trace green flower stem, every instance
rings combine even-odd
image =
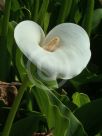
[[[9,136],[13,121],[15,117],[17,111],[22,98],[25,91],[28,85],[29,81],[27,77],[26,77],[22,84],[22,85],[19,90],[18,93],[17,97],[15,99],[9,114],[7,120],[3,131],[2,136]]]
[[[85,29],[89,35],[90,36],[92,25],[93,14],[94,8],[94,0],[87,0],[87,5],[84,18],[82,24],[82,25]]]
[[[59,13],[58,20],[57,19],[57,24],[63,23],[68,16],[69,15],[72,3],[72,0],[63,0],[62,3]]]

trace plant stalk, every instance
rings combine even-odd
[[[12,125],[13,122],[16,114],[19,106],[24,93],[28,85],[29,81],[27,77],[26,77],[22,84],[22,85],[19,90],[18,93],[18,94],[15,99],[11,109],[8,116],[5,126],[3,131],[2,136],[9,136]]]

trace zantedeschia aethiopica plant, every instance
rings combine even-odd
[[[90,43],[89,38],[87,34],[83,28],[75,24],[71,23],[64,23],[59,25],[54,28],[48,33],[46,37],[45,36],[44,32],[40,26],[36,23],[32,21],[26,21],[19,23],[16,27],[14,33],[15,40],[18,46],[25,55],[31,62],[37,66],[37,68],[44,72],[47,77],[50,77],[51,80],[54,80],[58,78],[63,79],[70,79],[76,76],[81,73],[81,72],[87,65],[89,61],[91,56],[90,47]]]

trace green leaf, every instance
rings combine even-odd
[[[58,88],[58,85],[57,80],[45,81],[41,80],[43,84],[47,86],[49,89],[53,89]]]
[[[31,12],[31,18],[33,21],[37,21],[38,17],[39,5],[39,0],[34,0],[32,3],[33,6],[30,7],[32,7]]]
[[[102,128],[102,99],[98,99],[94,101],[92,101],[92,102],[85,105],[77,109],[74,114],[75,114],[75,115],[82,123],[86,131],[89,135],[90,136],[92,136],[98,133]]]
[[[20,76],[21,80],[23,81],[24,78],[26,74],[26,71],[23,59],[23,55],[21,51],[17,48],[16,55],[16,66]]]
[[[25,118],[20,120],[13,124],[11,131],[10,136],[32,136],[33,133],[39,131],[39,129],[41,126],[40,127],[40,122],[45,122],[45,117],[42,115],[38,113],[34,113],[34,111],[32,116],[29,116]],[[43,124],[42,127],[43,129]]]
[[[73,1],[71,7],[69,17],[69,19],[72,23],[74,20],[77,24],[81,18],[81,11],[80,13],[78,2],[79,4],[79,0],[71,0]]]
[[[91,72],[87,69],[85,69],[81,74],[74,78],[68,81],[71,82],[72,85],[78,90],[79,90],[79,86],[86,84],[90,82],[94,82],[98,81],[102,79],[102,76],[98,77],[100,76],[96,74]]]
[[[93,19],[93,24],[92,29],[95,29],[100,23],[102,19],[102,8],[98,9],[97,8],[94,12]]]
[[[72,0],[63,0],[61,5],[58,17],[57,24],[64,23],[70,12],[70,11],[72,4]]]
[[[79,10],[80,9],[76,10],[74,19],[77,24],[80,20],[82,16]]]
[[[75,92],[72,97],[73,101],[73,103],[77,105],[79,107],[80,107],[85,104],[90,102],[90,98],[88,97],[89,96],[83,93]]]
[[[45,0],[47,1],[43,0],[40,10],[38,16],[38,22],[42,27],[43,25],[45,16],[48,8],[49,2],[49,0]]]
[[[47,31],[49,25],[50,17],[51,14],[47,12],[46,13],[44,19],[44,32],[48,32]]]
[[[38,104],[40,108],[42,113],[46,115],[47,120],[49,128],[54,128],[53,130],[53,134],[56,136],[87,136],[87,135],[84,130],[81,124],[69,109],[52,93],[54,92],[52,92],[48,89],[47,88],[43,89],[42,89],[35,87],[36,88],[32,88],[32,92],[37,101]]]
[[[19,4],[18,0],[14,0],[16,1],[11,1],[11,9],[12,11],[16,11],[20,8],[20,4]]]
[[[1,107],[5,106],[5,104],[3,100],[0,100],[0,107]]]
[[[92,18],[93,20],[92,16],[93,18],[94,7],[95,3],[94,5],[95,0],[86,0],[86,8],[84,10],[84,17],[82,23],[82,25],[89,35],[90,35],[92,27]]]
[[[1,37],[2,27],[3,17],[1,17],[0,20],[0,35]]]
[[[0,132],[2,130],[4,125],[9,112],[10,108],[6,107],[5,106],[5,105],[0,105]],[[0,103],[1,104],[1,101]]]
[[[13,57],[12,54],[12,49],[14,42],[14,30],[16,23],[17,22],[11,21],[13,22],[9,22],[8,26],[8,30],[7,41],[7,47],[9,52],[11,56],[12,57]]]
[[[9,73],[8,75],[9,72],[10,66],[10,58],[7,48],[7,40],[8,26],[9,19],[10,15],[11,1],[12,0],[7,0],[5,3],[5,8],[3,18],[2,24],[2,28],[0,38],[0,80],[6,81],[8,77]]]
[[[67,95],[63,94],[59,94],[57,91],[53,90],[53,92],[60,101],[67,107],[72,111],[73,111],[78,107],[73,103],[72,103],[70,99],[69,99]],[[63,91],[63,90],[62,89],[62,91]]]
[[[2,37],[1,35],[0,40],[0,80],[5,81],[7,80],[9,73],[11,61],[10,59],[10,55],[7,48],[7,37]]]

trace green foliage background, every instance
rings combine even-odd
[[[22,84],[18,92],[19,94],[15,100],[13,106],[7,106],[0,98],[0,136],[32,136],[35,131],[37,133],[42,132],[46,132],[50,130],[50,128],[54,136],[102,136],[102,72],[102,63],[101,59],[102,49],[102,0],[28,0],[6,0],[4,7],[0,11],[0,81],[11,82],[21,82]],[[28,70],[26,66],[27,60],[19,49],[15,43],[13,33],[16,25],[23,20],[32,20],[38,23],[44,30],[46,34],[56,25],[65,22],[72,22],[78,24],[84,28],[87,32],[90,37],[92,56],[89,64],[85,70],[78,76],[72,79],[67,81],[62,87],[58,87],[58,84],[60,81],[45,82],[40,79],[36,73],[36,67],[30,63],[30,69]],[[33,84],[27,76],[29,72],[33,75]],[[0,91],[2,89],[0,85]],[[25,76],[27,78],[25,81]]]

